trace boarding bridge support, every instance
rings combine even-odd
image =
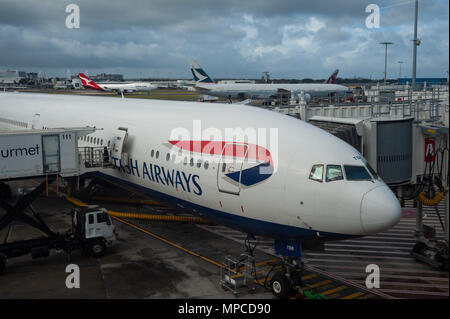
[[[35,228],[40,230],[49,236],[53,236],[54,234],[37,213],[33,211],[33,217],[26,214],[25,215],[25,211],[34,200],[45,190],[46,186],[55,180],[56,175],[49,175],[46,181],[39,184],[39,186],[29,193],[19,198],[15,205],[11,205],[4,201],[5,200],[0,199],[0,207],[4,209],[6,213],[0,220],[0,231],[10,225],[14,220],[19,219],[24,222]]]

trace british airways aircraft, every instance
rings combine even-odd
[[[110,148],[114,168],[100,169],[93,174],[114,183],[134,188],[154,198],[213,221],[244,232],[250,236],[261,235],[275,239],[275,252],[282,256],[283,270],[274,274],[270,283],[274,296],[285,298],[293,287],[301,285],[297,269],[301,269],[301,242],[334,240],[369,235],[389,229],[400,220],[401,210],[398,200],[358,151],[340,139],[312,125],[285,115],[260,108],[240,105],[125,99],[108,97],[71,96],[25,93],[0,93],[0,130],[14,130],[28,128],[43,128],[93,126],[102,129],[79,139],[79,146]]]
[[[96,83],[88,77],[82,73],[78,74],[83,86],[87,89],[91,89],[103,91],[114,91],[120,93],[129,93],[139,91],[151,91],[156,89],[158,87],[146,82],[119,83]]]
[[[80,146],[97,146],[113,148],[112,156],[115,169],[104,169],[95,174],[109,180],[134,187],[151,196],[175,205],[211,220],[253,235],[263,235],[279,240],[332,240],[373,234],[390,228],[400,220],[401,211],[398,200],[358,151],[340,139],[303,121],[271,111],[249,106],[190,102],[160,101],[106,97],[71,96],[24,93],[0,93],[0,130],[23,129],[23,123],[36,128],[95,126],[102,129],[79,141]],[[228,134],[227,129],[241,132],[249,129],[275,131],[273,142],[268,145],[264,141]],[[194,127],[200,122],[203,134],[195,133]],[[116,139],[125,130],[128,138]],[[129,156],[122,157],[119,148]],[[40,115],[37,123],[35,113]]]
[[[307,102],[308,102],[314,97],[326,97],[330,95],[344,96],[351,92],[346,86],[334,84],[335,79],[339,70],[335,70],[328,80],[324,83],[290,84],[273,83],[269,84],[239,83],[215,83],[212,79],[197,62],[190,60],[189,63],[191,71],[196,82],[194,89],[203,94],[231,99],[238,98],[242,99],[247,98],[260,99],[267,98],[281,92],[287,93],[291,92],[298,95],[303,91]]]

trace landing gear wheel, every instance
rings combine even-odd
[[[87,250],[89,255],[93,257],[99,257],[103,256],[106,250],[106,246],[103,240],[92,240],[88,245]]]
[[[277,297],[281,299],[284,299],[288,297],[289,293],[291,290],[291,285],[289,280],[285,275],[280,272],[277,272],[272,278],[270,284],[273,294]]]
[[[6,257],[4,255],[0,254],[0,275],[3,274],[6,267]]]

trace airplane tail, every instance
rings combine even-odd
[[[191,71],[196,82],[197,83],[215,83],[198,64],[196,61],[192,60],[190,60],[189,63]]]
[[[336,80],[338,72],[339,72],[339,69],[336,69],[332,74],[325,82],[327,84],[334,84]]]
[[[82,83],[82,84],[85,88],[99,90],[104,91],[104,90],[88,77],[82,73],[79,73],[78,75]]]

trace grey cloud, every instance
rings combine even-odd
[[[367,13],[363,10],[371,1],[349,0],[332,1],[266,0],[236,0],[222,1],[200,0],[192,1],[158,0],[108,1],[68,0],[62,1],[0,0],[0,68],[48,68],[54,70],[69,68],[74,69],[119,70],[134,77],[139,72],[145,75],[155,75],[190,76],[186,61],[194,57],[214,77],[260,77],[262,71],[270,71],[273,77],[326,77],[335,68],[340,68],[342,76],[367,76],[382,77],[383,51],[378,42],[385,40],[395,41],[395,45],[389,50],[392,74],[396,68],[396,60],[410,60],[411,53],[412,17],[413,2],[388,0],[376,1],[382,9],[381,28],[376,30],[367,30],[364,24]],[[419,32],[424,44],[419,48],[419,59],[423,59],[418,71],[425,76],[438,76],[448,68],[448,1],[436,0],[420,1]],[[69,30],[64,27],[66,17],[65,6],[72,2],[80,5],[81,17],[81,28]],[[306,29],[313,18],[324,26],[316,30]]]

